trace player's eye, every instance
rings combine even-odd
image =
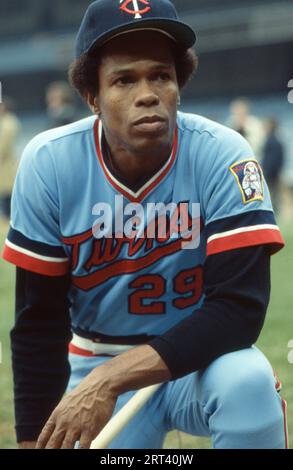
[[[133,83],[133,78],[130,76],[122,76],[118,78],[115,82],[115,84],[116,84],[120,86],[125,86],[130,84]]]
[[[161,81],[166,81],[170,80],[170,74],[166,72],[159,72],[156,76],[157,79]]]

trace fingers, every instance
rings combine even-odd
[[[51,419],[49,419],[45,425],[40,435],[36,444],[36,449],[44,449],[46,446],[50,438],[54,431],[55,427],[55,420]]]
[[[109,400],[105,400],[105,393],[99,401],[96,396],[96,389],[93,385],[81,387],[81,390],[77,387],[75,391],[65,397],[55,409],[43,429],[37,442],[36,449],[70,449],[74,448],[76,441],[80,441],[80,448],[85,449],[90,448],[91,443],[94,438],[110,418],[113,412],[117,398],[111,396]]]
[[[41,434],[36,448],[51,449],[73,449],[80,436],[80,432],[78,431],[73,432],[71,431],[66,432],[66,429],[59,430],[58,431],[56,427],[50,436],[48,440],[45,435],[44,438]]]
[[[80,432],[68,432],[63,440],[63,442],[61,446],[61,449],[72,449],[74,448],[76,443],[79,439],[80,435]]]
[[[92,441],[93,441],[94,438],[92,434],[84,433],[83,433],[80,438],[79,449],[89,449]]]
[[[89,449],[93,439],[92,435],[84,432],[80,438],[80,432],[68,432],[66,433],[62,431],[59,432],[55,431],[47,443],[44,449],[74,449],[77,442],[79,441],[78,449]]]
[[[80,441],[79,448],[82,449],[89,449],[91,443],[93,439],[93,433],[88,430],[82,433],[79,428],[71,429],[70,431],[68,423],[60,422],[56,421],[53,414],[44,427],[39,437],[36,445],[36,449],[73,449],[77,441]]]
[[[36,449],[74,449],[76,443],[79,439],[81,434],[80,429],[69,430],[67,425],[58,425],[52,417],[45,425],[40,435],[36,445]],[[91,435],[87,432],[85,432],[80,440],[80,444],[79,448],[85,449],[89,449],[92,441]]]
[[[87,433],[83,433],[80,438],[80,432],[69,432],[65,434],[63,431],[59,433],[54,433],[47,444],[45,448],[48,449],[71,449],[75,448],[76,443],[79,441],[78,449],[89,449],[93,438],[92,434]]]
[[[60,449],[64,440],[65,434],[66,436],[66,431],[60,430],[58,432],[56,428],[55,430],[48,441],[45,447],[45,449]]]
[[[44,427],[39,437],[36,445],[36,449],[72,449],[79,438],[80,434],[80,430],[68,430],[68,426],[61,423],[56,422],[53,415],[48,421]]]

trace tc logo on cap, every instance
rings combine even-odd
[[[142,18],[142,16],[146,13],[151,10],[151,6],[149,4],[149,0],[120,0],[120,5],[121,3],[120,9],[126,12],[126,13],[134,15],[134,18]],[[140,10],[138,5],[139,3],[145,5],[145,7],[144,8]],[[133,8],[132,10],[127,6],[132,3]]]

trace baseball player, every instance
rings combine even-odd
[[[17,266],[16,321],[11,334],[15,390],[16,431],[21,447],[54,448],[87,448],[111,417],[142,387],[163,382],[162,386],[111,444],[111,448],[161,448],[167,432],[175,428],[197,436],[210,436],[214,448],[286,448],[285,404],[279,396],[272,368],[261,351],[254,346],[262,328],[269,299],[270,283],[270,256],[283,246],[283,240],[274,218],[269,195],[261,170],[247,142],[236,132],[200,116],[178,112],[180,92],[198,65],[194,51],[195,35],[190,27],[179,20],[173,4],[168,0],[98,0],[88,6],[76,39],[76,59],[70,69],[70,80],[92,109],[92,116],[64,127],[53,129],[35,137],[24,150],[13,193],[11,226],[4,249],[4,258]],[[247,168],[254,168],[254,181],[259,181],[258,190],[244,191]]]

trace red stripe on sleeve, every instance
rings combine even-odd
[[[51,276],[61,276],[66,274],[69,270],[69,261],[63,262],[51,262],[38,259],[32,257],[26,254],[17,251],[5,245],[2,254],[2,258],[18,267],[25,269],[29,271],[44,275]]]
[[[263,230],[258,230],[233,234],[219,238],[215,239],[208,243],[207,248],[207,256],[231,250],[245,247],[269,244],[271,244],[271,254],[275,253],[282,249],[285,243],[279,230],[265,229],[261,229]]]

